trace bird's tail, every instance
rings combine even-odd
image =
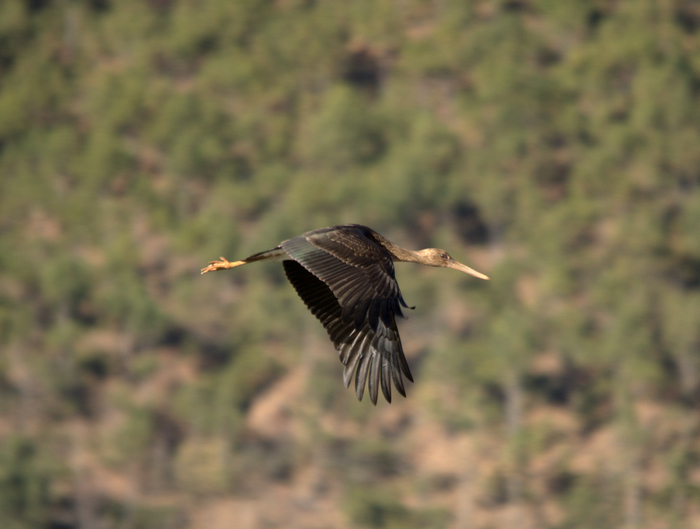
[[[265,260],[278,261],[288,258],[286,252],[279,246],[272,249],[254,254],[245,259],[241,261],[236,262],[242,264],[247,264],[253,262]]]
[[[285,251],[280,247],[278,247],[265,251],[254,254],[243,260],[231,262],[223,257],[221,257],[219,261],[213,261],[209,262],[209,265],[201,270],[201,274],[235,267],[257,261],[268,260],[283,260],[287,255]]]

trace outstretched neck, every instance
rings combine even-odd
[[[417,263],[421,262],[421,252],[412,251],[401,247],[385,239],[380,242],[388,251],[395,262],[413,262]]]
[[[395,254],[394,260],[396,261],[405,262],[422,263],[423,261],[421,253],[423,251],[414,251],[399,247],[397,252]]]

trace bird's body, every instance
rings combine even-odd
[[[340,359],[344,366],[343,381],[348,388],[354,373],[356,394],[361,401],[367,383],[371,400],[376,405],[379,386],[387,400],[391,403],[391,380],[400,394],[405,395],[402,375],[413,381],[402,347],[395,318],[402,315],[402,307],[408,308],[401,294],[394,272],[394,262],[401,261],[453,268],[484,279],[489,278],[454,260],[444,250],[432,249],[412,251],[397,246],[366,226],[351,224],[318,229],[284,241],[273,249],[255,254],[241,261],[212,261],[201,273],[230,268],[261,260],[282,260],[286,276],[308,308],[322,323],[339,353]]]

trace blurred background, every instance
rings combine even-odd
[[[7,529],[366,528],[699,528],[700,509],[700,2],[692,0],[391,0],[81,0],[1,0],[0,9],[0,520]],[[342,385],[341,364],[324,331],[287,283],[280,264],[262,264],[201,277],[198,270],[221,255],[237,260],[309,229],[347,222],[365,223],[408,249],[437,246],[493,278],[489,283],[451,271],[400,263],[396,271],[407,303],[418,306],[399,327],[416,382],[392,404],[360,402]]]

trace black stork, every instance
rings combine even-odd
[[[414,262],[430,266],[451,268],[485,280],[489,277],[455,260],[444,250],[432,248],[414,251],[399,247],[365,225],[350,224],[317,229],[284,241],[275,248],[255,254],[243,260],[231,262],[222,257],[201,270],[202,274],[266,260],[282,261],[287,278],[313,315],[321,322],[334,344],[344,368],[343,377],[344,385],[348,388],[354,371],[357,398],[361,401],[367,381],[371,402],[376,405],[380,385],[387,401],[391,403],[391,379],[400,394],[405,397],[402,373],[413,383],[413,379],[403,352],[395,317],[403,316],[401,307],[407,308],[395,277],[394,262]]]

